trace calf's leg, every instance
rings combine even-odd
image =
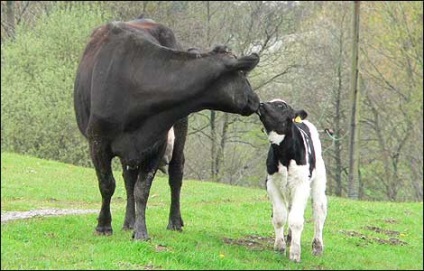
[[[312,251],[315,256],[323,255],[322,254],[324,248],[323,239],[323,229],[327,214],[327,198],[325,194],[326,184],[326,174],[324,164],[322,160],[317,162],[317,175],[312,184],[312,203],[314,223],[314,237],[312,243]]]
[[[267,188],[267,192],[270,200],[271,200],[273,209],[272,220],[275,232],[274,250],[279,251],[284,254],[286,250],[286,243],[284,237],[284,227],[287,221],[287,206],[285,200],[280,192],[279,187],[275,183],[272,176],[268,176],[268,179],[266,184]]]
[[[291,233],[291,241],[289,257],[292,261],[296,262],[300,262],[301,258],[301,235],[303,230],[304,224],[304,213],[310,191],[308,181],[303,181],[293,188],[292,193],[292,206],[289,212],[288,221]]]

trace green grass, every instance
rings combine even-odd
[[[131,242],[131,232],[121,230],[125,205],[124,185],[120,172],[116,172],[117,189],[112,201],[114,235],[108,237],[94,235],[97,214],[73,215],[54,217],[37,217],[30,219],[13,221],[1,224],[1,269],[189,269],[193,270],[266,269],[423,269],[423,203],[399,203],[354,201],[333,197],[329,197],[329,212],[324,232],[325,251],[323,257],[314,257],[311,253],[311,243],[313,232],[310,205],[305,216],[306,221],[302,239],[302,263],[296,264],[272,250],[273,240],[273,228],[271,222],[271,208],[265,190],[231,186],[215,183],[185,180],[182,191],[182,213],[185,224],[184,231],[180,233],[166,230],[170,199],[170,194],[166,178],[156,177],[152,187],[147,212],[147,225],[151,239],[147,242]],[[67,208],[100,209],[100,197],[94,170],[10,153],[1,153],[1,212],[49,208]]]

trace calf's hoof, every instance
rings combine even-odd
[[[317,239],[314,239],[312,243],[312,252],[314,256],[321,256],[323,252],[323,247],[322,242]]]
[[[291,244],[290,252],[289,257],[290,260],[294,262],[299,263],[301,260],[301,254],[300,245],[296,244]]]
[[[274,250],[281,253],[281,254],[285,254],[286,250],[286,242],[282,239],[277,239],[274,244]]]
[[[294,262],[299,263],[301,262],[300,255],[299,253],[290,253],[290,255],[289,259]]]

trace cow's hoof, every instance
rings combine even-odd
[[[133,233],[132,237],[134,241],[146,241],[150,240],[150,239],[147,233],[139,232],[133,232]]]
[[[181,219],[170,220],[168,225],[167,228],[168,230],[179,231],[181,232],[182,231],[182,227],[184,226],[183,220],[180,218]]]
[[[312,252],[314,256],[321,256],[323,251],[323,247],[322,242],[317,239],[314,239],[312,243]]]
[[[112,227],[108,226],[98,226],[97,228],[96,226],[95,233],[97,235],[104,235],[109,236],[113,234],[113,232]]]
[[[135,229],[134,228],[134,223],[130,223],[124,222],[122,229],[126,231],[131,230]]]
[[[133,227],[132,227],[128,225],[123,225],[122,230],[126,231],[133,230]]]

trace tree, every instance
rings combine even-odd
[[[7,12],[6,10],[7,18],[7,26],[6,28],[9,36],[13,39],[15,36],[15,22],[14,1],[6,1],[7,3]]]
[[[285,58],[282,50],[272,49],[280,45],[283,33],[289,31],[292,23],[291,18],[291,10],[283,4],[278,3],[252,2],[254,3],[204,2],[203,13],[196,9],[194,4],[190,7],[199,14],[204,14],[203,24],[201,20],[197,26],[191,28],[204,27],[204,33],[206,33],[205,42],[197,42],[209,48],[218,43],[229,46],[236,55],[244,55],[256,50],[261,56],[261,65],[254,70],[249,76],[253,86],[260,93],[266,93],[266,87],[271,85],[290,71],[294,64],[283,64],[280,68],[269,70],[273,62]],[[191,116],[190,139],[202,142],[202,149],[210,150],[210,156],[202,155],[203,159],[198,162],[199,166],[196,176],[201,176],[230,183],[237,180],[232,176],[241,174],[240,168],[247,169],[252,167],[245,164],[236,163],[225,158],[227,153],[233,154],[236,148],[242,157],[247,151],[240,151],[239,146],[230,146],[235,144],[243,144],[245,148],[254,148],[248,153],[257,152],[254,146],[246,135],[251,134],[250,130],[255,129],[254,134],[260,133],[259,122],[255,117],[243,118],[235,115],[212,111],[208,113],[200,112]],[[206,160],[210,166],[210,175],[206,176],[204,166]],[[191,150],[192,141],[188,139],[188,154]],[[249,160],[235,157],[238,161]],[[205,140],[210,141],[210,145],[204,144]],[[199,155],[199,146],[194,152]],[[248,155],[253,158],[253,153]],[[281,13],[288,15],[283,17]]]
[[[396,2],[378,3],[374,2],[364,4],[364,15],[366,28],[362,54],[366,60],[363,64],[364,78],[367,90],[363,123],[369,133],[362,135],[367,153],[364,173],[366,184],[369,189],[391,200],[403,200],[407,198],[422,199],[423,160],[422,156],[423,148],[422,141],[423,137],[422,112],[423,73],[422,58],[422,3],[414,2],[394,3]],[[386,26],[383,31],[381,24]]]
[[[13,151],[90,167],[85,141],[74,129],[75,124],[70,93],[74,78],[73,72],[92,29],[101,24],[112,21],[133,19],[142,14],[172,28],[183,48],[196,47],[205,52],[217,44],[228,45],[237,56],[254,52],[260,52],[261,62],[248,76],[262,101],[280,97],[296,108],[308,111],[310,120],[315,123],[320,131],[328,177],[328,193],[345,197],[348,193],[349,130],[351,51],[351,2],[318,1],[296,2],[221,2],[147,1],[97,2],[17,1],[10,3],[4,0],[1,4],[2,70],[2,150]],[[361,33],[359,45],[361,82],[359,88],[363,93],[359,122],[361,130],[357,146],[360,159],[358,182],[358,198],[374,200],[423,200],[423,105],[422,20],[423,6],[421,2],[361,2]],[[238,185],[264,185],[266,156],[269,145],[265,134],[261,132],[262,125],[256,116],[246,117],[218,112],[203,111],[190,115],[189,135],[186,145],[186,178],[207,179]],[[13,8],[16,38],[12,40],[9,35],[8,3]],[[330,137],[324,130],[330,127],[335,133]]]
[[[359,114],[360,96],[360,92],[358,88],[358,57],[359,35],[359,23],[360,1],[354,1],[352,31],[353,35],[352,48],[351,86],[352,98],[351,123],[350,135],[349,152],[349,179],[348,194],[349,198],[356,199],[358,198],[358,177],[359,169],[358,140],[358,131],[359,129],[358,124]]]
[[[288,96],[288,100],[292,99],[300,106],[309,112],[308,118],[315,122],[321,131],[321,139],[323,146],[323,153],[327,168],[328,182],[327,193],[342,197],[347,192],[348,144],[348,122],[347,113],[349,109],[349,76],[351,53],[351,17],[351,7],[349,2],[304,2],[301,14],[297,21],[302,22],[298,32],[301,42],[297,50],[306,60],[302,65],[301,69],[297,69],[290,79],[297,96]],[[324,128],[329,128],[333,131],[332,135],[324,132]]]

